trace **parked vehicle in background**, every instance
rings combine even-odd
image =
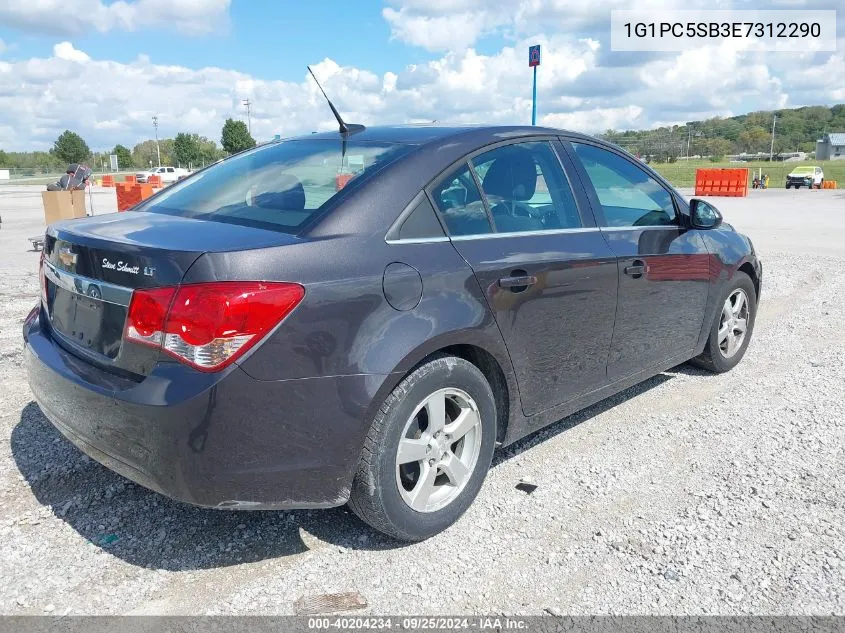
[[[66,437],[95,459],[136,482],[184,502],[224,509],[319,508],[348,504],[368,524],[401,540],[422,540],[446,528],[461,516],[480,490],[496,446],[505,445],[687,360],[714,372],[727,372],[741,361],[752,335],[763,271],[750,240],[733,229],[710,203],[696,198],[688,202],[653,170],[617,147],[584,135],[541,127],[421,128],[398,126],[319,134],[260,146],[236,155],[140,203],[131,213],[57,222],[47,232],[41,267],[41,299],[23,325],[30,386],[43,413]]]
[[[822,168],[818,166],[801,166],[795,168],[786,176],[786,190],[792,187],[799,188],[805,186],[809,188],[814,188],[821,189],[824,181],[824,176]]]
[[[162,166],[152,170],[143,172],[138,172],[136,175],[137,182],[142,183],[148,182],[148,178],[155,175],[160,177],[162,183],[172,183],[191,174],[190,170],[182,168],[167,166]]]

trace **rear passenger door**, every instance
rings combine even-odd
[[[617,258],[619,281],[618,307],[608,362],[608,378],[613,381],[680,356],[691,357],[701,331],[709,288],[710,257],[700,233],[689,228],[679,212],[673,194],[632,158],[612,149],[579,140],[572,140],[571,150],[593,206],[595,216],[607,241]]]
[[[499,145],[470,156],[427,191],[438,208],[455,248],[472,267],[488,301],[507,346],[516,372],[524,414],[533,415],[603,385],[606,380],[606,360],[611,338],[618,280],[614,255],[598,231],[581,192],[574,192],[563,170],[555,143],[547,139]]]

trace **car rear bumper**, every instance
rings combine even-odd
[[[152,373],[141,381],[116,376],[82,360],[59,346],[35,319],[24,324],[25,361],[33,394],[43,413],[63,435],[93,459],[137,483],[175,499],[200,506],[236,509],[280,509],[330,507],[345,504],[360,455],[372,398],[384,377],[370,375],[259,382],[235,365],[217,374],[202,374],[176,363],[160,363]]]

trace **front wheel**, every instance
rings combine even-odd
[[[481,371],[474,365],[460,358],[445,355],[435,357],[419,366],[398,385],[382,404],[367,436],[358,471],[354,479],[349,501],[350,508],[363,520],[376,529],[401,540],[418,541],[428,538],[447,528],[460,518],[479,492],[491,462],[496,436],[496,405],[490,386]]]
[[[756,317],[757,299],[755,289],[750,276],[738,270],[723,296],[721,308],[715,318],[703,353],[691,361],[696,365],[717,373],[727,372],[737,365],[743,357],[751,338]]]

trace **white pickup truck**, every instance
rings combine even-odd
[[[166,166],[162,166],[149,171],[135,173],[137,182],[142,183],[148,182],[148,178],[155,175],[160,177],[162,183],[172,183],[190,174],[189,170],[182,168]]]

